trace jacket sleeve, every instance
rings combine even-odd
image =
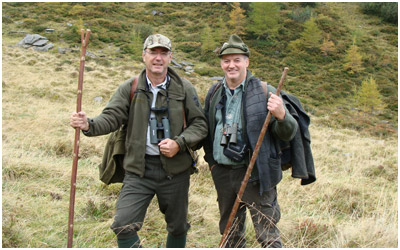
[[[285,117],[282,121],[278,121],[273,115],[272,117],[269,126],[271,126],[271,130],[275,137],[276,137],[284,141],[289,141],[295,137],[298,128],[298,124],[297,122],[290,113],[285,106],[283,102],[283,104],[285,111]],[[276,93],[276,89],[272,86],[268,84],[268,92],[272,91],[270,92]],[[269,94],[267,96],[267,101],[268,103]],[[282,99],[281,95],[280,98]]]
[[[273,121],[271,125],[272,127],[272,132],[273,132],[275,136],[284,141],[289,141],[295,137],[298,127],[297,121],[296,121],[286,108],[285,106],[285,118],[281,121],[276,120],[275,118],[271,119]]]
[[[204,160],[208,163],[210,167],[218,163],[214,160],[213,155],[213,138],[211,138],[212,135],[211,130],[215,129],[212,127],[209,127],[209,129],[208,134],[206,138],[203,142],[203,148],[205,153],[204,158]],[[210,120],[209,116],[210,106],[210,101],[211,95],[214,90],[216,86],[216,84],[210,88],[210,89],[205,99],[204,112],[209,125],[210,126]]]
[[[120,85],[106,106],[103,110],[101,114],[93,118],[88,118],[89,126],[89,131],[83,133],[87,136],[93,136],[104,135],[115,131],[128,121],[128,117],[130,104],[129,102],[130,90],[132,81],[130,79]]]
[[[196,147],[207,135],[208,131],[208,127],[206,119],[204,114],[195,88],[190,82],[184,81],[185,91],[185,97],[184,104],[187,127],[178,137],[174,138],[179,145],[181,150],[185,151],[186,149],[185,141],[189,147],[192,148]]]

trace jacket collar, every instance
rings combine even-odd
[[[168,74],[171,79],[170,78],[170,83],[168,89],[168,93],[170,98],[178,100],[183,100],[185,96],[185,93],[182,79],[180,77],[171,67],[168,67]],[[138,89],[145,91],[149,91],[149,87],[146,83],[146,69],[143,69],[139,76],[138,81]]]
[[[248,68],[247,71],[245,83],[245,89],[246,89],[249,82],[253,77],[254,79],[254,76]]]

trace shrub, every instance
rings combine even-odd
[[[313,8],[317,6],[317,3],[315,2],[303,2],[299,4],[303,7],[312,7]]]
[[[145,39],[152,34],[153,34],[153,27],[151,25],[143,23],[138,23],[140,24],[135,24],[133,30],[134,28],[134,33],[139,35],[142,39],[143,41],[143,43]]]
[[[23,20],[23,24],[22,22],[19,26],[23,28],[31,28],[35,26],[40,24],[40,21],[36,19],[28,18],[27,18]]]
[[[8,16],[2,16],[2,23],[4,24],[8,24],[13,23],[12,19]]]
[[[101,65],[107,67],[111,67],[112,65],[110,61],[106,59],[102,58],[96,58],[93,60],[97,63],[95,64]]]
[[[202,76],[207,76],[211,77],[214,76],[218,76],[222,74],[221,70],[218,68],[219,69],[213,68],[204,67],[200,68],[196,68],[195,71],[195,72]]]
[[[375,15],[382,18],[384,21],[396,24],[398,23],[398,3],[396,2],[368,2],[366,3],[360,3],[362,11],[367,14]]]
[[[95,20],[95,23],[100,26],[114,32],[121,32],[125,29],[124,28],[122,24],[122,23],[113,20],[103,19],[105,18],[100,18]]]
[[[32,28],[32,31],[35,33],[39,33],[44,32],[47,27],[45,26],[36,26]]]
[[[328,16],[322,15],[324,14],[319,14],[316,19],[316,22],[320,28],[324,31],[328,33],[333,32],[336,27],[336,26],[332,18]]]
[[[292,10],[291,14],[288,16],[292,19],[298,22],[304,22],[308,20],[311,16],[312,14],[312,10],[308,6],[305,8],[297,8],[294,10]]]
[[[64,33],[62,35],[62,39],[69,43],[79,43],[81,42],[81,38],[80,34],[79,29],[76,25],[71,25],[73,26],[68,27]]]
[[[176,49],[180,50],[186,53],[196,52],[199,53],[201,52],[201,43],[199,42],[183,42],[178,45],[177,45]]]
[[[98,204],[94,201],[91,198],[87,203],[85,208],[83,209],[83,213],[87,215],[89,217],[98,218],[96,219],[104,220],[112,218],[112,210],[110,205],[105,202],[100,202],[102,203]]]

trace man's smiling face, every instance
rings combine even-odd
[[[249,60],[247,56],[240,54],[230,54],[222,56],[221,61],[221,67],[225,74],[225,78],[230,82],[239,83],[243,81],[245,79],[247,71],[247,67],[249,66]]]
[[[172,53],[168,49],[161,47],[154,47],[156,48],[147,49],[142,53],[142,57],[144,62],[146,66],[146,70],[149,74],[158,75],[162,75],[167,73],[168,67],[172,59]]]

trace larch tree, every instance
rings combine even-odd
[[[230,13],[230,19],[228,22],[232,29],[231,29],[234,35],[235,34],[240,35],[245,34],[246,24],[246,18],[244,14],[245,10],[240,7],[240,3],[236,2],[232,4],[232,10]]]
[[[248,26],[249,31],[253,32],[254,34],[258,36],[258,40],[262,36],[266,35],[269,36],[273,36],[277,34],[279,28],[280,8],[278,4],[273,2],[251,2],[250,6],[252,10],[249,15],[249,17],[251,22]]]
[[[377,87],[376,81],[371,76],[370,78],[363,81],[360,88],[357,92],[355,97],[357,105],[359,106],[359,108],[365,112],[370,112],[372,115],[374,111],[377,111],[385,109],[384,108],[382,97]]]

